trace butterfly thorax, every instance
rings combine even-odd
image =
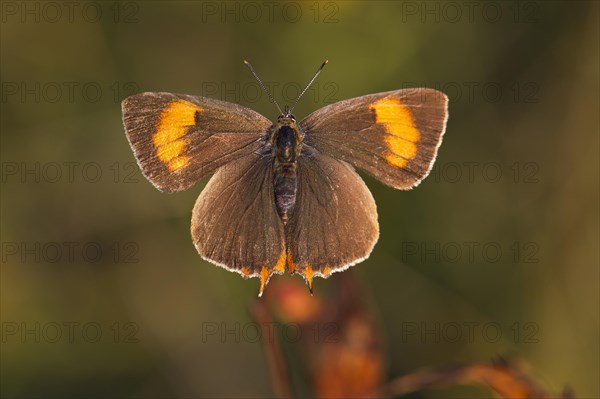
[[[293,117],[292,116],[282,115],[274,127],[272,136],[274,163],[274,186],[275,202],[278,214],[285,225],[287,221],[290,213],[296,202],[297,182],[297,159],[300,153],[302,142],[302,135]]]

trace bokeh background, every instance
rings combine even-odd
[[[416,190],[401,193],[365,177],[378,205],[381,237],[371,257],[353,270],[384,345],[386,380],[424,367],[435,368],[508,356],[524,357],[539,380],[556,393],[568,384],[580,398],[598,398],[599,347],[598,158],[599,142],[599,6],[597,2],[432,2],[354,1],[270,3],[176,1],[63,3],[7,1],[1,2],[1,243],[1,397],[195,398],[272,397],[271,378],[261,346],[244,327],[254,322],[247,309],[257,300],[258,280],[247,280],[202,261],[191,243],[189,228],[192,207],[206,180],[184,193],[169,195],[158,192],[139,172],[122,128],[120,100],[140,91],[166,91],[209,96],[243,104],[274,120],[277,113],[241,61],[249,59],[281,103],[288,103],[324,59],[331,61],[294,112],[299,118],[332,101],[405,87],[424,86],[444,90],[450,97],[450,118],[435,170]],[[465,386],[415,392],[413,398],[490,397],[487,389]],[[310,397],[311,387],[298,357],[287,357],[296,392]],[[326,296],[341,275],[315,282],[316,295]],[[300,277],[274,277],[271,285]]]

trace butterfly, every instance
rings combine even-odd
[[[146,92],[127,97],[122,103],[123,120],[128,140],[144,176],[160,191],[171,193],[186,190],[207,176],[212,175],[194,205],[191,223],[191,235],[198,253],[207,261],[248,278],[260,278],[259,297],[273,274],[296,273],[303,276],[311,291],[314,276],[327,277],[367,259],[379,238],[377,210],[373,196],[354,168],[360,169],[393,189],[408,190],[418,185],[430,172],[445,131],[448,115],[446,94],[427,88],[403,89],[367,95],[341,101],[325,106],[298,122],[292,112],[294,106],[323,69],[325,61],[291,107],[281,109],[249,63],[248,67],[280,112],[275,123],[251,109],[232,103],[204,97],[162,92]]]

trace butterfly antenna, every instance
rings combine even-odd
[[[273,96],[268,90],[263,83],[251,65],[248,61],[244,60],[244,64],[246,64],[262,88],[264,92],[266,92],[270,99],[271,103],[275,104],[280,114],[283,114],[282,110],[278,104],[275,100]]]
[[[328,60],[325,60],[318,69],[313,77],[306,86],[296,99],[289,111],[291,113],[294,108],[297,104],[299,100],[312,84],[317,77],[328,62]]]

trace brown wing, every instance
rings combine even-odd
[[[204,259],[224,268],[241,274],[244,278],[257,277],[261,278],[260,295],[273,272],[281,275],[284,271],[286,261],[283,224],[276,211],[273,184],[273,156],[252,155],[222,167],[214,174],[197,200],[193,210],[191,231],[194,243],[199,253]]]
[[[322,108],[316,111],[299,123],[306,134],[305,143],[321,152],[346,161],[367,172],[384,183],[398,189],[409,189],[417,185],[430,172],[444,133],[447,119],[447,98],[445,94],[432,89],[406,89],[358,97],[338,102]]]
[[[375,245],[379,235],[376,206],[373,197],[363,181],[349,164],[318,153],[299,158],[298,165],[298,183],[296,204],[285,227],[287,251],[287,260],[289,271],[302,274],[311,288],[313,276],[328,277],[332,272],[341,271],[367,258]]]
[[[152,93],[148,92],[128,97],[122,103],[123,119],[128,139],[141,169],[146,177],[161,191],[173,192],[187,189],[207,174],[211,173],[221,166],[257,151],[271,123],[268,119],[249,109],[235,104],[207,98],[168,93]]]

